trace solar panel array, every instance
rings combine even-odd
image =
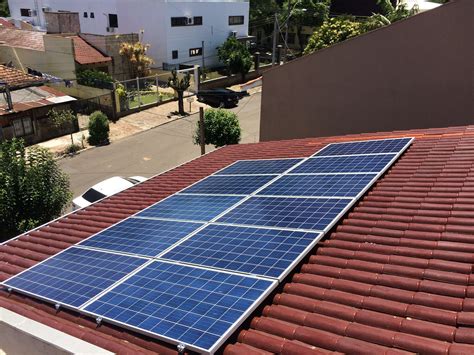
[[[191,350],[208,353],[215,352],[245,319],[303,259],[316,244],[412,142],[411,138],[331,144],[309,158],[238,161],[222,170],[11,278],[3,283],[7,288],[33,296],[175,344],[182,344]]]

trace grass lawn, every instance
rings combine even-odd
[[[141,105],[144,106],[150,104],[152,104],[158,102],[158,95],[154,92],[145,92],[147,93],[142,93],[140,96]],[[139,107],[139,102],[138,95],[133,98],[135,99],[130,101],[130,106],[129,104],[130,109],[133,109]],[[160,93],[161,99],[162,101],[166,101],[173,98],[174,96],[173,94],[167,93]]]

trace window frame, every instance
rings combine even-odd
[[[23,17],[31,17],[30,14],[31,9],[25,8],[20,8],[20,16]],[[26,16],[25,14],[26,12]]]
[[[190,48],[189,51],[189,57],[193,57],[202,56],[202,47],[196,47],[194,48]],[[193,54],[193,51],[197,51],[197,54]]]
[[[83,18],[88,18],[89,16],[88,17],[88,12],[86,11],[87,12],[83,12]]]
[[[27,116],[23,117],[22,117],[12,120],[12,123],[15,137],[22,137],[30,135],[34,133],[34,129],[33,124],[31,117]],[[29,121],[27,123],[28,132],[25,126],[25,121]]]
[[[172,50],[172,59],[174,60],[179,58],[179,55],[178,50]]]
[[[94,19],[95,17],[95,13],[94,12],[90,12],[90,14],[89,18]]]
[[[228,22],[229,26],[242,25],[245,23],[245,16],[243,15],[232,15],[228,17]],[[238,19],[239,21],[236,20]]]
[[[189,17],[183,16],[175,16],[170,18],[171,23],[171,27],[176,27],[197,26],[202,26],[203,22],[203,16],[192,16],[193,22],[194,23],[190,24],[188,22]]]
[[[110,14],[109,12],[108,17],[108,22],[109,28],[117,28],[119,27],[118,16],[117,14]],[[115,16],[115,21],[111,21],[111,17],[114,18]]]

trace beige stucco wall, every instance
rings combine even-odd
[[[55,76],[68,80],[73,80],[76,78],[75,73],[75,65],[73,43],[72,39],[56,36],[45,35],[43,38],[45,51],[34,50],[16,47],[10,47],[6,45],[0,45],[0,61],[7,63],[12,61],[14,66],[25,71],[27,67]]]
[[[400,22],[319,51],[264,73],[263,84],[260,140],[270,140],[337,135],[355,133],[474,124],[474,49],[472,38],[474,31],[474,0],[455,0],[434,10],[422,13]]]

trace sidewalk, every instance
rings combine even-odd
[[[124,138],[162,125],[171,122],[180,118],[171,114],[179,109],[177,101],[173,101],[168,103],[158,106],[120,118],[116,123],[110,123],[110,140],[112,143]],[[52,153],[58,155],[62,153],[71,143],[70,135],[66,135],[54,139],[37,144],[38,146],[49,149]],[[73,134],[75,144],[81,145],[82,140],[86,148],[90,148],[87,143],[88,133],[87,126],[88,120],[88,116],[79,116],[79,126],[81,131]],[[210,108],[206,104],[198,102],[194,95],[191,104],[184,98],[184,108],[187,113],[191,115],[199,112],[199,107]],[[261,91],[261,86],[248,90],[249,96]],[[230,88],[237,91],[240,90],[240,85]]]

